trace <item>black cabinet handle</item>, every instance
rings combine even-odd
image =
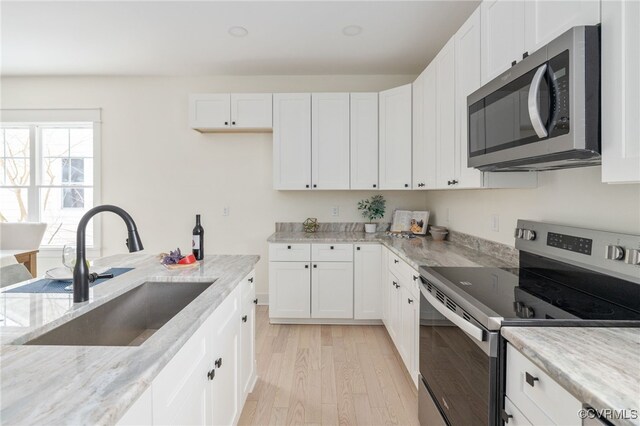
[[[455,180],[455,178],[452,182],[452,184],[458,184],[458,180]]]
[[[291,249],[291,246],[289,245],[288,244],[287,249]]]
[[[507,424],[509,423],[509,419],[513,418],[513,416],[509,414],[503,409],[501,413],[501,418],[504,423]]]
[[[511,66],[515,66],[517,62],[515,59],[513,62],[512,60]]]
[[[399,260],[395,259],[394,260],[394,264],[400,263],[399,262]]]
[[[334,248],[334,246],[330,246],[330,249],[333,250]]]
[[[246,323],[248,318],[247,315],[244,315],[242,318],[242,322]]]
[[[413,299],[408,298],[408,304],[412,304],[413,303]]]
[[[522,59],[524,59],[528,57],[529,56],[529,52],[527,51],[522,54]]]
[[[254,282],[254,278],[252,277],[248,279],[249,284],[250,283],[253,283]]]
[[[215,369],[213,369],[208,372],[207,371],[207,376],[208,380],[213,380],[213,379],[215,376]]]
[[[413,277],[412,275],[413,280],[416,281],[417,281],[419,277],[414,275]]]
[[[535,382],[540,380],[536,377],[531,375],[530,373],[526,372],[525,373],[526,382],[531,386],[534,387]]]
[[[214,365],[215,363],[216,368],[220,368],[222,365],[222,358],[217,358],[219,359],[215,360]]]
[[[373,188],[376,188],[378,186],[375,184],[373,184]]]
[[[359,247],[357,247],[356,250],[358,250],[358,251],[362,249]]]
[[[253,300],[253,303],[257,305],[258,303],[258,299],[257,298]]]

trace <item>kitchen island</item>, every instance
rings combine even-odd
[[[24,283],[4,288],[0,294],[1,318],[3,322],[0,351],[1,397],[0,417],[3,424],[115,424],[150,386],[156,377],[228,297],[233,294],[254,268],[260,256],[208,256],[194,269],[170,271],[160,265],[157,256],[144,254],[115,255],[95,262],[97,266],[136,268],[92,288],[88,302],[73,305],[72,294],[37,293],[31,294],[5,292]],[[24,343],[108,302],[146,282],[214,282],[207,289],[177,314],[140,346],[31,346]]]

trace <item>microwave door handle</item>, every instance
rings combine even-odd
[[[447,308],[425,289],[421,289],[421,292],[426,299],[432,306],[435,309],[446,318],[459,328],[463,330],[468,335],[481,342],[485,341],[484,335],[484,331],[458,315]]]
[[[538,101],[538,94],[540,87],[540,85],[547,69],[547,64],[544,64],[538,68],[533,78],[529,89],[528,98],[528,110],[530,119],[534,130],[540,139],[548,136],[548,132],[541,118]]]

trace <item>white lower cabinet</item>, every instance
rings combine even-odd
[[[413,294],[408,287],[404,286],[402,288],[400,305],[401,305],[400,313],[401,319],[401,348],[400,352],[406,367],[410,374],[416,387],[417,387],[418,371],[419,366],[418,352],[419,339],[418,335],[419,317],[419,303],[420,299]]]
[[[311,318],[325,318],[348,319],[353,318],[353,263],[349,262],[314,262],[311,279],[312,294],[311,313]]]
[[[254,290],[252,272],[216,309],[213,313],[196,331],[155,378],[150,386],[118,421],[118,425],[229,425],[237,423],[246,397],[255,381],[255,357],[254,342],[255,318],[253,300],[243,294],[244,289]],[[250,313],[243,322],[242,311]],[[248,301],[251,306],[242,306],[243,301]]]
[[[582,407],[582,403],[572,395],[508,342],[506,354],[506,390],[505,407],[503,416],[513,416],[514,424],[553,425],[582,425],[581,418],[576,414]],[[515,407],[514,411],[509,411],[510,407]]]
[[[397,348],[400,348],[401,330],[400,332],[401,312],[401,288],[399,282],[400,280],[391,272],[389,272],[387,282],[387,301],[388,305],[387,312],[388,317],[386,323],[387,330]]]
[[[382,294],[383,270],[381,266],[382,262],[382,246],[378,244],[358,244],[355,246],[353,267],[354,279],[354,319],[382,319],[383,315],[382,303],[383,299]]]
[[[310,318],[311,312],[310,306],[311,294],[311,272],[309,262],[270,262],[269,269],[269,313],[271,318]]]

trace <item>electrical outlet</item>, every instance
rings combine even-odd
[[[230,208],[228,206],[224,206],[226,207],[223,207],[222,214],[224,216],[229,216],[230,212]]]
[[[494,232],[499,232],[499,215],[497,214],[493,214],[491,217],[491,230]]]
[[[339,215],[339,206],[333,206],[331,209],[331,216],[334,217],[338,217]]]

